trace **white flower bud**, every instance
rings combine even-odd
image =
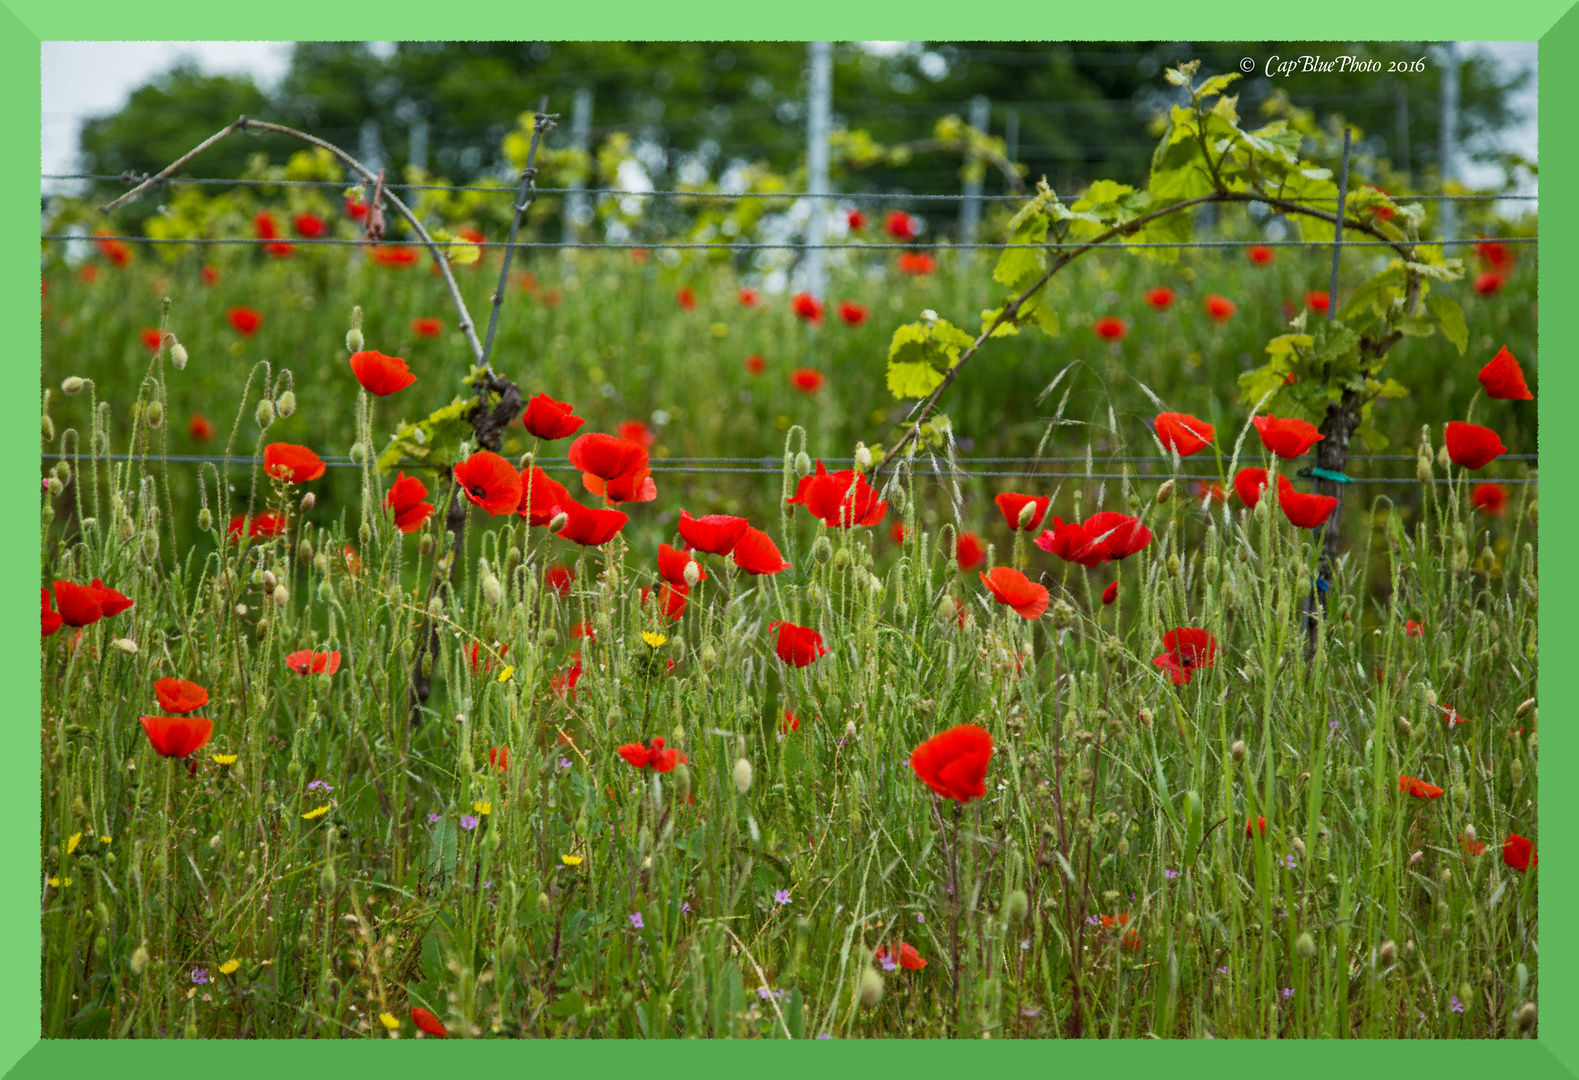
[[[171,361],[174,367],[178,370],[184,370],[188,360],[188,352],[181,343],[177,342],[171,347]]]
[[[301,512],[305,513],[311,511],[314,507],[316,503],[316,495],[312,492],[308,492],[303,496],[300,506]]]
[[[809,456],[805,451],[801,451],[796,456],[794,463],[795,469],[798,475],[805,476],[810,474],[812,467],[812,463]]]
[[[857,730],[853,720],[847,722],[845,733],[845,737],[847,741],[853,741],[857,740],[858,736]]]
[[[274,590],[272,595],[273,599],[277,606],[283,606],[288,603],[289,598],[289,594],[288,590],[284,584],[280,584]]]
[[[266,428],[272,424],[275,418],[275,411],[273,403],[266,398],[258,402],[256,410],[256,419],[260,428]]]
[[[683,572],[683,576],[686,583],[689,587],[695,587],[701,579],[701,568],[694,558],[687,562]]]
[[[71,376],[62,381],[61,388],[62,392],[68,395],[74,395],[79,393],[86,387],[86,380],[77,376]]]
[[[296,405],[296,399],[293,390],[287,390],[277,399],[276,408],[278,415],[282,418],[288,417],[294,412]]]
[[[749,792],[753,778],[753,769],[751,763],[743,757],[738,759],[733,768],[733,779],[739,793],[743,795]]]
[[[1022,508],[1018,515],[1017,524],[1017,528],[1021,530],[1027,529],[1030,525],[1035,515],[1036,505],[1034,502],[1027,502]]]
[[[857,468],[863,471],[871,467],[873,459],[870,449],[863,443],[858,443],[855,450],[854,459]]]
[[[498,604],[502,596],[502,587],[498,578],[490,574],[482,580],[482,590],[485,598],[489,603]]]
[[[118,650],[128,655],[136,655],[138,647],[135,641],[128,638],[117,638],[112,641],[113,646]]]
[[[883,996],[884,988],[884,983],[882,978],[875,969],[868,967],[863,972],[860,979],[859,990],[860,1000],[865,1007],[871,1008],[879,1004]]]
[[[1240,740],[1233,743],[1231,747],[1231,755],[1234,761],[1241,764],[1246,758],[1248,752],[1247,747],[1244,741]]]
[[[353,328],[346,334],[346,345],[350,352],[355,353],[363,351],[365,346],[365,342],[364,337],[360,329]]]

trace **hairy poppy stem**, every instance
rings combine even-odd
[[[956,1038],[959,1034],[959,994],[961,974],[961,956],[959,944],[960,900],[959,894],[958,869],[959,828],[964,805],[956,803],[954,810],[952,836],[950,847],[950,890],[952,902],[951,951],[952,969],[952,1028]]]

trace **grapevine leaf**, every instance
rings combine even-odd
[[[1427,297],[1427,304],[1438,320],[1443,334],[1456,348],[1461,356],[1466,352],[1468,341],[1468,331],[1462,309],[1456,300],[1449,296],[1440,293]]]

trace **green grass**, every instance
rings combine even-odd
[[[305,516],[297,492],[243,471],[203,490],[213,527],[199,530],[196,470],[160,457],[190,451],[184,417],[202,409],[243,454],[276,440],[343,454],[366,422],[378,433],[450,399],[467,359],[455,339],[418,347],[405,330],[414,314],[446,314],[426,272],[377,273],[336,258],[255,267],[238,258],[210,290],[182,263],[156,288],[142,264],[88,286],[52,267],[44,348],[45,384],[88,375],[92,390],[48,407],[74,463],[60,495],[44,494],[42,580],[102,580],[137,601],[125,614],[43,640],[42,862],[43,1033],[52,1036],[383,1036],[386,1011],[412,1036],[411,1005],[428,1007],[456,1034],[553,1036],[1494,1037],[1522,1034],[1517,1011],[1538,997],[1536,871],[1516,873],[1498,855],[1510,832],[1536,840],[1534,485],[1516,487],[1504,519],[1475,515],[1460,471],[1450,485],[1357,488],[1315,653],[1307,658],[1304,615],[1316,542],[1278,513],[1155,498],[1154,481],[1061,480],[1052,512],[1080,519],[1102,508],[1143,515],[1156,539],[1126,562],[1085,572],[1014,540],[979,480],[953,492],[930,478],[900,476],[881,527],[829,531],[786,505],[797,451],[845,458],[857,439],[891,442],[881,370],[889,327],[927,306],[960,320],[986,303],[963,278],[841,281],[835,293],[874,305],[866,328],[796,326],[779,297],[762,313],[738,308],[732,275],[593,260],[535,268],[565,299],[555,309],[510,298],[497,356],[526,389],[573,400],[593,431],[665,409],[659,447],[671,456],[772,455],[785,470],[770,480],[658,474],[659,494],[607,548],[589,552],[472,510],[467,549],[425,610],[442,544],[399,534],[375,508],[389,480],[363,469],[329,470]],[[1151,454],[1143,382],[1175,408],[1217,421],[1225,459],[1247,420],[1232,380],[1283,322],[1277,306],[1323,276],[1286,251],[1269,271],[1211,254],[1170,269],[1127,258],[1083,266],[1058,295],[1065,336],[993,342],[943,404],[976,453],[1031,454],[1060,415],[1046,454]],[[1377,413],[1399,452],[1467,407],[1477,367],[1505,342],[1533,368],[1533,272],[1524,266],[1498,299],[1470,302],[1471,356],[1405,341],[1389,371],[1416,391]],[[748,513],[794,565],[772,579],[746,576],[715,556],[677,624],[638,599],[680,509]],[[987,794],[957,814],[906,767],[913,746],[966,721],[993,735]],[[165,674],[204,684],[216,733],[189,770],[154,754],[139,724]],[[1053,591],[1048,614],[1029,623],[996,604],[952,556],[962,526]],[[368,345],[411,358],[420,381],[362,418],[341,342],[352,303],[366,308]],[[1178,687],[1151,661],[1175,626],[1208,628],[1220,644],[1215,664]],[[441,628],[432,695],[413,728],[406,708],[424,609]],[[776,660],[768,624],[779,619],[820,629],[830,652],[802,670]],[[165,294],[191,364],[175,373],[135,341]],[[224,543],[224,522],[250,504],[292,514],[286,535],[240,548]],[[263,432],[253,418],[267,362],[293,374],[298,410]],[[685,771],[637,774],[614,750],[660,734],[689,758]],[[1475,410],[1515,452],[1534,450],[1534,413],[1483,400]],[[300,677],[283,659],[302,647],[341,651],[338,673]],[[871,950],[904,939],[929,961],[922,971],[874,968]],[[244,343],[223,326],[223,309],[240,301],[265,310],[264,329]],[[1093,342],[1089,319],[1112,311],[1134,319],[1117,350]],[[1084,360],[1067,406],[1035,394],[1072,360]],[[792,392],[784,373],[805,364],[831,376],[817,400]],[[1241,315],[1219,328],[1199,314],[1208,290],[1235,298]],[[1156,317],[1139,294],[1163,280],[1181,291],[1180,307]],[[131,425],[138,390],[166,403],[166,426]],[[544,569],[565,563],[577,574],[567,596],[543,586]],[[1399,793],[1400,773],[1446,789],[1429,802]],[[487,270],[465,277],[474,313],[492,288]],[[672,303],[682,276],[703,298],[692,314]],[[755,380],[740,365],[750,351],[768,356],[771,374]],[[1137,948],[1100,922],[1127,913]],[[552,686],[580,653],[574,697]],[[1472,827],[1487,849],[1472,857],[1459,840]]]

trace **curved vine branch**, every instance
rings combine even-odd
[[[1042,289],[1054,275],[1080,256],[1123,236],[1132,235],[1151,222],[1204,204],[1225,202],[1260,203],[1287,214],[1303,215],[1337,225],[1338,214],[1309,208],[1296,202],[1258,193],[1217,191],[1177,202],[1114,227],[1092,240],[1060,253],[1056,261],[1030,286],[1003,309],[951,366],[931,394],[912,409],[914,421],[896,446],[885,454],[873,471],[874,479],[919,437],[920,429],[943,393],[958,376],[968,361],[1001,325],[1015,318],[1022,305]],[[1345,216],[1343,228],[1361,232],[1385,243],[1407,261],[1414,261],[1413,244],[1392,239],[1370,224]]]
[[[101,208],[101,212],[108,213],[169,176],[175,170],[225,137],[237,131],[259,130],[289,136],[326,150],[350,168],[366,182],[376,182],[379,176],[340,148],[320,138],[286,126],[242,116],[158,173],[146,179],[136,187]],[[459,324],[479,366],[487,371],[491,371],[483,345],[477,336],[474,324],[446,259],[437,244],[416,216],[400,198],[384,186],[381,193],[402,215],[428,249],[446,282],[453,303],[459,314]]]

